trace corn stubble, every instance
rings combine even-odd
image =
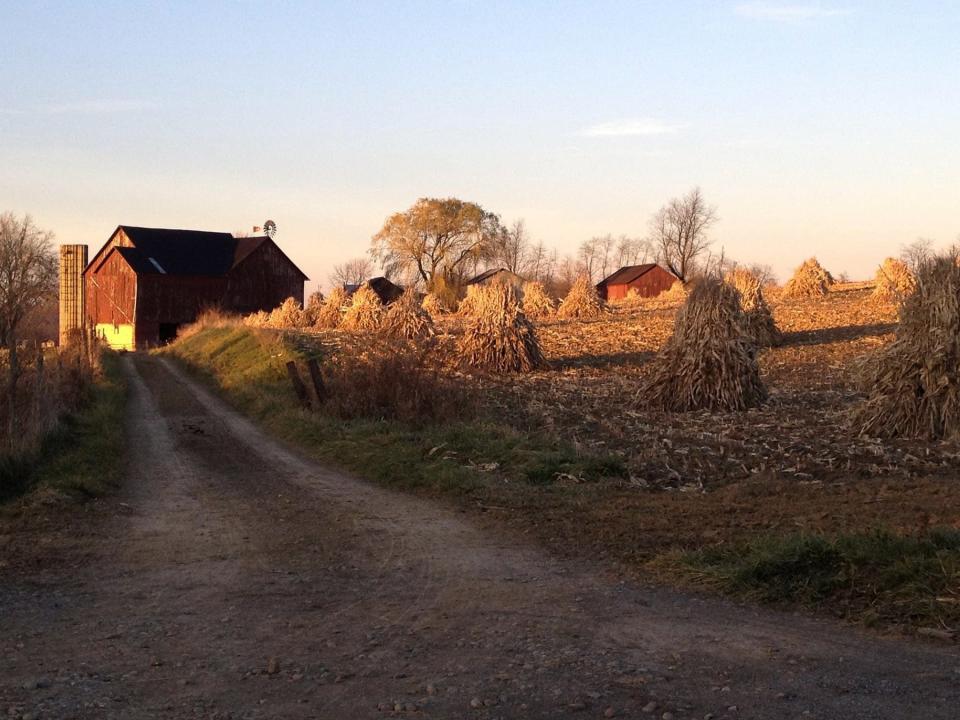
[[[470,319],[458,344],[458,350],[464,364],[473,368],[493,373],[527,372],[540,368],[546,365],[534,327],[521,309],[515,290],[509,285],[493,284],[495,285],[474,289]]]
[[[686,302],[678,312],[673,333],[650,364],[651,371],[637,399],[638,403],[670,411],[684,412],[697,410],[738,411],[758,406],[767,399],[767,391],[760,377],[756,345],[749,335],[738,292],[730,285],[715,278],[706,278],[696,284]]]
[[[865,364],[862,380],[869,397],[853,413],[854,425],[862,435],[887,438],[956,439],[960,436],[960,287],[960,270],[954,255],[937,257],[919,269],[916,278],[916,289],[904,302],[900,310],[899,324],[894,342],[873,355]]]

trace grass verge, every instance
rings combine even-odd
[[[124,445],[124,416],[127,394],[127,388],[120,366],[120,357],[114,353],[105,352],[102,359],[103,375],[94,383],[89,396],[77,410],[65,416],[54,431],[47,436],[36,454],[24,459],[0,461],[0,502],[8,501],[34,490],[48,488],[58,492],[84,498],[95,497],[108,493],[118,486],[123,469]]]
[[[742,598],[776,604],[829,608],[842,617],[854,618],[870,626],[903,624],[938,629],[948,634],[960,624],[960,531],[942,528],[929,530],[914,536],[904,536],[881,530],[832,536],[798,534],[782,537],[761,537],[748,542],[709,548],[679,555],[679,565],[697,585],[713,587]]]

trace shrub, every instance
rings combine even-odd
[[[765,401],[767,394],[760,377],[756,356],[756,346],[748,335],[738,292],[731,286],[715,278],[705,278],[698,283],[677,315],[673,335],[669,338],[651,363],[650,374],[639,395],[640,401],[646,405],[674,411],[706,410],[733,411],[754,407]]]
[[[425,422],[464,417],[470,410],[462,386],[442,375],[438,346],[432,342],[419,342],[402,339],[389,341],[381,336],[365,336],[348,352],[342,352],[326,365],[325,370],[329,398],[325,404],[326,411],[340,418],[394,419],[411,422]]]
[[[533,326],[523,313],[512,286],[499,283],[477,289],[474,293],[472,316],[458,344],[458,348],[464,363],[473,368],[494,372],[530,371],[546,364]]]

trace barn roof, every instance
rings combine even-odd
[[[492,268],[494,269],[489,269],[470,279],[465,282],[465,285],[470,285],[480,283],[488,279],[501,272],[511,272],[505,268]]]
[[[611,285],[626,284],[632,282],[649,271],[658,266],[654,263],[648,263],[634,266],[626,266],[621,268],[600,282],[601,285]]]
[[[111,241],[118,231],[122,230],[133,245],[114,247],[137,274],[158,274],[208,276],[224,276],[263,245],[274,242],[267,236],[243,237],[238,238],[229,233],[173,229],[149,228],[120,225],[111,237]],[[107,252],[101,260],[105,260],[111,253]],[[95,262],[103,251],[94,258]]]
[[[393,302],[401,296],[404,289],[387,278],[382,276],[367,279],[367,283],[385,305]],[[344,284],[343,287],[350,297],[360,288],[362,284]]]

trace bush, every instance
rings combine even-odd
[[[461,386],[441,374],[442,360],[435,342],[418,342],[400,339],[389,341],[380,336],[366,336],[349,350],[341,353],[326,364],[325,373],[329,397],[325,404],[325,411],[344,419],[362,418],[393,419],[411,422],[428,422],[463,417],[468,408],[465,393]]]

